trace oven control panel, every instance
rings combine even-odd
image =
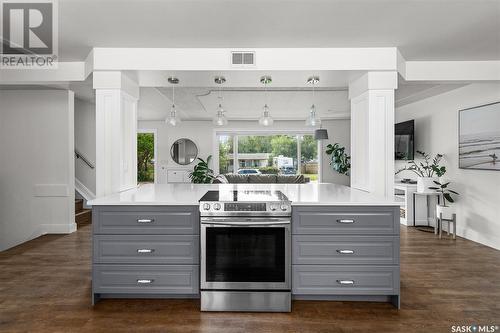
[[[280,202],[200,202],[200,211],[202,215],[246,215],[251,213],[253,215],[257,214],[274,215],[291,214],[291,204],[287,201]]]
[[[224,203],[224,211],[234,212],[235,211],[267,211],[266,203]]]

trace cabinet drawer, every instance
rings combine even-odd
[[[373,264],[391,265],[399,263],[399,236],[336,236],[294,235],[292,239],[293,259],[293,264],[314,264],[318,265],[325,264],[345,264],[349,265],[362,264],[368,265]]]
[[[93,266],[93,293],[109,293],[172,294],[187,295],[199,293],[199,266],[195,265],[109,265],[97,264]]]
[[[198,208],[193,206],[165,207],[145,207],[103,206],[93,208],[93,217],[94,233],[99,234],[184,234],[188,235],[199,234],[199,225]]]
[[[311,235],[318,234],[322,235],[329,234],[351,234],[355,235],[362,234],[399,234],[399,207],[366,207],[362,206],[352,207],[323,207],[295,207],[293,211],[293,234]]]
[[[94,253],[94,263],[115,263],[138,264],[199,264],[199,236],[195,235],[95,235],[93,245]]]
[[[387,295],[399,293],[399,266],[342,266],[334,265],[330,266],[310,265],[292,265],[293,274],[292,285],[292,293],[299,295]]]

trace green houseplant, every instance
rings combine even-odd
[[[341,146],[337,143],[327,145],[326,154],[330,156],[330,164],[335,171],[342,174],[349,176],[349,171],[351,166],[350,161],[350,157],[345,152],[345,147]]]
[[[454,203],[454,198],[453,200],[452,194],[459,195],[456,191],[449,189],[448,186],[451,182],[442,183],[438,181],[434,181],[435,186],[430,186],[429,189],[434,190],[440,194],[443,200],[442,204],[436,206],[436,213],[438,217],[442,214],[443,218],[450,219],[455,212],[453,208],[449,204],[447,207],[447,203]]]
[[[430,154],[422,151],[417,151],[417,154],[420,155],[421,159],[420,161],[412,160],[414,161],[409,161],[407,165],[396,172],[398,174],[405,170],[411,171],[417,175],[417,192],[428,192],[429,187],[433,184],[434,181],[437,181],[437,177],[442,177],[446,172],[445,166],[439,165],[444,155],[440,154],[437,154],[432,158]]]
[[[189,175],[190,178],[192,183],[199,183],[203,184],[212,183],[213,179],[215,178],[213,170],[209,168],[209,164],[212,157],[213,156],[209,155],[206,160],[206,161],[200,158],[198,158],[199,162],[195,166],[193,170]]]

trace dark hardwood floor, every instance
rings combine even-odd
[[[291,314],[199,313],[199,302],[195,300],[103,300],[94,307],[90,305],[90,226],[85,226],[70,235],[46,235],[0,254],[0,332],[223,332],[451,332],[451,326],[479,324],[500,325],[500,252],[473,242],[459,238],[455,241],[435,238],[433,234],[402,227],[401,240],[401,274],[402,302],[400,311],[385,303],[345,302],[295,301]]]

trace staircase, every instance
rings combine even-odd
[[[92,217],[91,210],[89,209],[84,209],[83,206],[83,199],[75,199],[75,221],[77,225],[77,228],[84,225],[91,224]]]

